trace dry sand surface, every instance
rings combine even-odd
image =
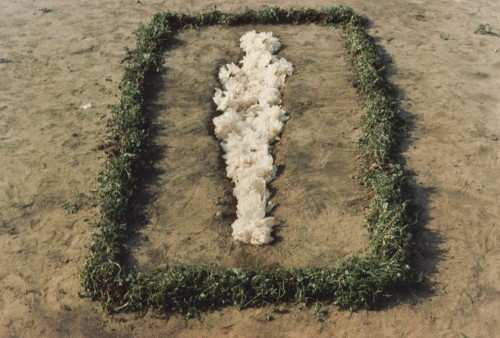
[[[273,313],[274,321],[265,321],[272,308],[238,310],[231,307],[202,315],[201,319],[187,320],[178,315],[145,314],[106,315],[96,303],[77,297],[81,288],[78,273],[88,253],[94,230],[87,221],[96,221],[96,177],[105,164],[110,104],[116,103],[125,46],[134,47],[134,30],[160,9],[193,13],[212,9],[237,10],[244,7],[261,8],[271,3],[263,1],[111,1],[0,0],[0,337],[329,337],[495,337],[500,331],[500,93],[500,36],[474,34],[476,23],[488,23],[500,34],[500,3],[496,1],[400,1],[368,2],[356,0],[341,2],[373,20],[370,32],[393,61],[387,64],[392,80],[400,87],[402,115],[410,122],[410,140],[401,146],[407,169],[411,171],[419,218],[416,234],[416,265],[431,281],[429,287],[398,294],[399,300],[384,304],[377,310],[348,313],[327,305],[328,318],[320,321],[316,313],[321,307],[285,306],[286,313]],[[366,241],[362,216],[365,192],[348,176],[356,172],[356,122],[361,114],[338,30],[310,26],[272,28],[286,47],[279,53],[297,67],[283,91],[284,105],[291,115],[281,142],[276,145],[276,161],[282,171],[272,186],[278,207],[272,212],[279,222],[276,244],[258,249],[233,242],[230,237],[234,206],[229,182],[224,177],[218,146],[209,124],[215,110],[211,100],[217,82],[214,76],[220,64],[242,58],[236,40],[248,29],[268,30],[268,26],[192,31],[178,35],[175,47],[168,50],[161,73],[156,77],[148,108],[154,117],[154,141],[162,151],[156,173],[143,189],[150,202],[145,209],[148,220],[132,243],[134,263],[140,268],[176,263],[199,263],[229,266],[325,266],[351,254],[363,254]],[[279,6],[300,8],[305,2],[285,0]],[[331,6],[336,4],[321,0],[310,2],[311,7]],[[77,205],[72,214],[63,205]],[[91,101],[90,109],[79,108]]]

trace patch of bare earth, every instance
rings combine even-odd
[[[348,255],[364,253],[367,247],[367,235],[363,225],[362,204],[367,192],[350,177],[356,172],[358,125],[361,111],[356,99],[356,92],[349,80],[352,75],[343,54],[340,30],[314,26],[272,26],[273,33],[285,44],[278,56],[288,58],[295,66],[295,73],[288,78],[283,94],[284,106],[291,116],[280,141],[274,145],[276,163],[280,168],[278,177],[270,186],[273,192],[272,201],[277,205],[272,213],[276,220],[275,241],[270,245],[258,247],[235,242],[231,236],[231,224],[235,219],[235,206],[231,182],[225,176],[225,169],[218,140],[214,137],[212,120],[215,114],[212,98],[218,84],[216,75],[221,64],[240,60],[239,37],[249,30],[266,31],[271,27],[212,28],[181,33],[166,56],[163,75],[158,76],[154,90],[157,94],[150,109],[154,116],[154,144],[160,148],[161,158],[157,165],[158,173],[148,180],[146,189],[150,197],[147,214],[149,222],[140,231],[139,241],[134,241],[136,257],[140,265],[204,264],[247,268],[270,267],[333,267],[338,260]]]

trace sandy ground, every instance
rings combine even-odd
[[[370,32],[394,62],[387,66],[402,93],[402,114],[410,121],[410,141],[402,145],[407,167],[411,171],[420,212],[416,242],[416,265],[430,278],[431,287],[400,294],[400,300],[388,303],[376,311],[349,313],[326,307],[329,316],[322,322],[316,314],[320,307],[287,306],[285,313],[273,312],[274,321],[265,321],[272,308],[238,310],[230,308],[203,315],[199,321],[155,314],[108,316],[96,304],[76,295],[81,290],[78,272],[88,252],[94,229],[87,223],[96,219],[94,203],[97,176],[107,157],[102,145],[109,133],[106,124],[122,73],[123,48],[134,44],[133,31],[160,9],[193,12],[211,9],[236,10],[245,6],[260,8],[271,3],[263,1],[114,1],[10,1],[0,0],[0,337],[160,337],[164,336],[301,337],[308,336],[445,337],[495,337],[500,329],[500,224],[500,148],[500,36],[473,34],[476,23],[490,23],[496,33],[500,33],[500,4],[496,1],[386,1],[378,3],[355,0],[342,2],[373,20]],[[274,212],[283,225],[278,230],[279,243],[260,252],[221,238],[230,234],[231,208],[214,202],[230,196],[230,188],[213,156],[218,150],[206,121],[213,112],[210,99],[216,84],[213,73],[222,61],[237,61],[241,55],[233,42],[238,36],[238,30],[187,33],[178,39],[187,41],[168,52],[164,71],[156,81],[160,93],[150,101],[155,117],[156,142],[166,149],[158,173],[148,188],[152,201],[147,210],[150,221],[140,232],[134,247],[138,265],[208,260],[208,264],[290,266],[322,265],[346,255],[362,252],[364,236],[359,210],[363,198],[345,174],[354,171],[354,125],[359,108],[342,55],[338,32],[333,31],[327,48],[324,32],[317,28],[297,29],[278,27],[286,48],[279,54],[290,59],[297,67],[283,95],[288,109],[294,114],[276,151],[277,162],[285,167],[275,183],[278,207]],[[190,172],[183,172],[180,164],[169,161],[172,155],[193,164]],[[175,87],[172,82],[190,86],[199,104],[184,95],[183,85]],[[204,64],[195,73],[183,74],[195,60]],[[288,0],[280,2],[281,7],[301,7],[303,2]],[[192,134],[197,142],[188,147],[180,140]],[[161,89],[180,90],[176,101]],[[328,1],[317,0],[311,6],[332,6]],[[229,215],[221,219],[213,217],[219,209]],[[223,45],[214,37],[220,32],[225,38]],[[73,214],[63,204],[77,205]],[[79,106],[91,102],[92,108],[84,110]],[[199,60],[184,57],[198,52]],[[202,37],[203,46],[190,43]],[[330,175],[336,184],[324,185]],[[338,60],[324,60],[326,55]],[[301,243],[302,236],[311,240]]]

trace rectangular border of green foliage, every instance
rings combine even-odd
[[[336,304],[342,309],[358,310],[370,308],[382,298],[390,297],[396,288],[405,287],[415,278],[415,273],[409,264],[412,242],[410,219],[407,212],[408,198],[405,193],[406,177],[398,156],[397,146],[404,126],[399,116],[395,87],[387,80],[383,58],[371,37],[367,34],[368,20],[345,6],[319,9],[282,9],[274,7],[260,10],[247,10],[235,13],[224,13],[216,10],[194,15],[166,12],[157,13],[147,25],[141,25],[136,32],[137,42],[135,49],[126,51],[124,76],[119,86],[121,92],[120,101],[114,108],[112,123],[115,143],[115,148],[99,178],[100,226],[81,274],[84,291],[79,295],[99,301],[108,312],[141,311],[154,308],[169,312],[176,311],[188,315],[229,305],[240,308],[285,303],[309,303],[317,301]],[[359,141],[360,155],[363,160],[363,181],[372,189],[371,198],[366,217],[371,252],[365,257],[351,257],[330,268],[286,268],[249,270],[237,268],[218,268],[199,266],[176,266],[143,273],[125,268],[123,260],[127,253],[126,243],[135,211],[138,206],[134,200],[137,187],[137,179],[150,165],[148,157],[150,118],[145,108],[144,96],[149,79],[160,67],[164,48],[171,42],[174,35],[181,30],[215,25],[232,26],[258,24],[313,24],[342,27],[344,41],[353,71],[357,78],[356,89],[364,105],[364,115],[361,122],[362,135]]]

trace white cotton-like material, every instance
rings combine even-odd
[[[273,53],[277,52],[281,46],[280,42],[271,32],[261,33],[250,31],[241,37],[240,46],[246,54],[240,62],[241,67],[233,63],[227,64],[221,67],[218,75],[223,89],[216,89],[214,100],[218,110],[225,112],[214,118],[215,134],[220,139],[226,163],[226,174],[235,184],[233,192],[237,200],[237,219],[232,225],[234,239],[247,243],[258,245],[270,243],[273,239],[271,235],[274,222],[273,217],[266,217],[266,210],[271,210],[274,205],[269,201],[270,193],[265,185],[275,178],[277,169],[269,152],[269,143],[277,141],[285,123],[289,118],[279,104],[282,103],[280,89],[285,85],[285,78],[293,73],[293,65],[284,58],[277,58]]]
[[[240,47],[245,53],[249,54],[258,50],[270,52],[268,53],[273,54],[281,48],[281,44],[277,38],[273,36],[272,32],[266,32],[258,33],[254,30],[246,33],[240,39]]]

